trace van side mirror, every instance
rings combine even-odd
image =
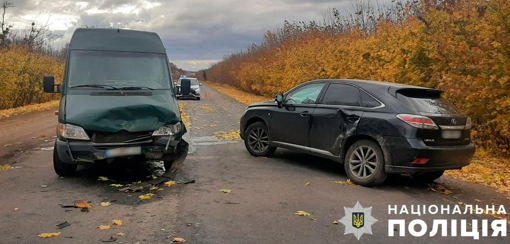
[[[60,93],[60,84],[55,85],[54,78],[53,76],[44,76],[43,81],[43,88],[45,93]],[[55,91],[55,87],[57,87],[57,91]]]

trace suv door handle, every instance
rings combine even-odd
[[[350,115],[345,118],[350,122],[354,122],[357,121],[360,117],[361,116],[355,115]]]
[[[300,113],[300,116],[302,117],[306,117],[310,114],[309,113],[308,111],[304,111]]]

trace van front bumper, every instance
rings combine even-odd
[[[88,141],[73,141],[56,139],[56,149],[60,161],[70,164],[89,164],[100,160],[120,158],[129,158],[136,157],[145,160],[171,161],[176,159],[188,150],[188,143],[182,139],[178,140],[168,137],[158,137],[146,141],[131,143],[95,143]],[[109,156],[112,149],[118,149],[121,148],[132,148],[139,152],[132,153],[128,155],[123,155]]]

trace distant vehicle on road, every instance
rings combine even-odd
[[[319,79],[304,83],[282,94],[277,94],[275,100],[253,104],[248,107],[240,121],[240,136],[244,140],[246,149],[254,156],[270,156],[280,147],[331,159],[343,164],[348,178],[354,183],[367,186],[380,184],[384,182],[388,174],[411,174],[417,181],[430,182],[442,176],[445,170],[458,169],[468,165],[475,151],[475,147],[470,138],[471,119],[441,95],[442,91],[435,89],[393,83],[361,80]]]
[[[78,28],[73,34],[70,44],[63,83],[55,85],[53,76],[46,76],[43,81],[45,93],[62,93],[58,117],[57,137],[54,148],[53,161],[55,172],[61,176],[73,175],[78,164],[89,164],[110,161],[120,158],[131,158],[142,161],[151,160],[164,161],[166,170],[174,173],[183,162],[187,154],[188,143],[181,138],[187,132],[180,115],[178,102],[174,95],[174,87],[172,82],[166,50],[160,38],[156,33],[121,29]]]
[[[200,88],[202,85],[197,78],[193,78],[187,77],[183,78],[181,77],[176,83],[177,94],[177,98],[194,98],[198,100],[200,100],[201,99]]]

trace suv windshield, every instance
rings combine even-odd
[[[170,79],[166,56],[162,54],[123,52],[99,51],[80,51],[70,51],[68,78],[68,83],[69,87],[95,85],[111,86],[120,88],[125,87],[143,87],[151,89],[170,89]]]

